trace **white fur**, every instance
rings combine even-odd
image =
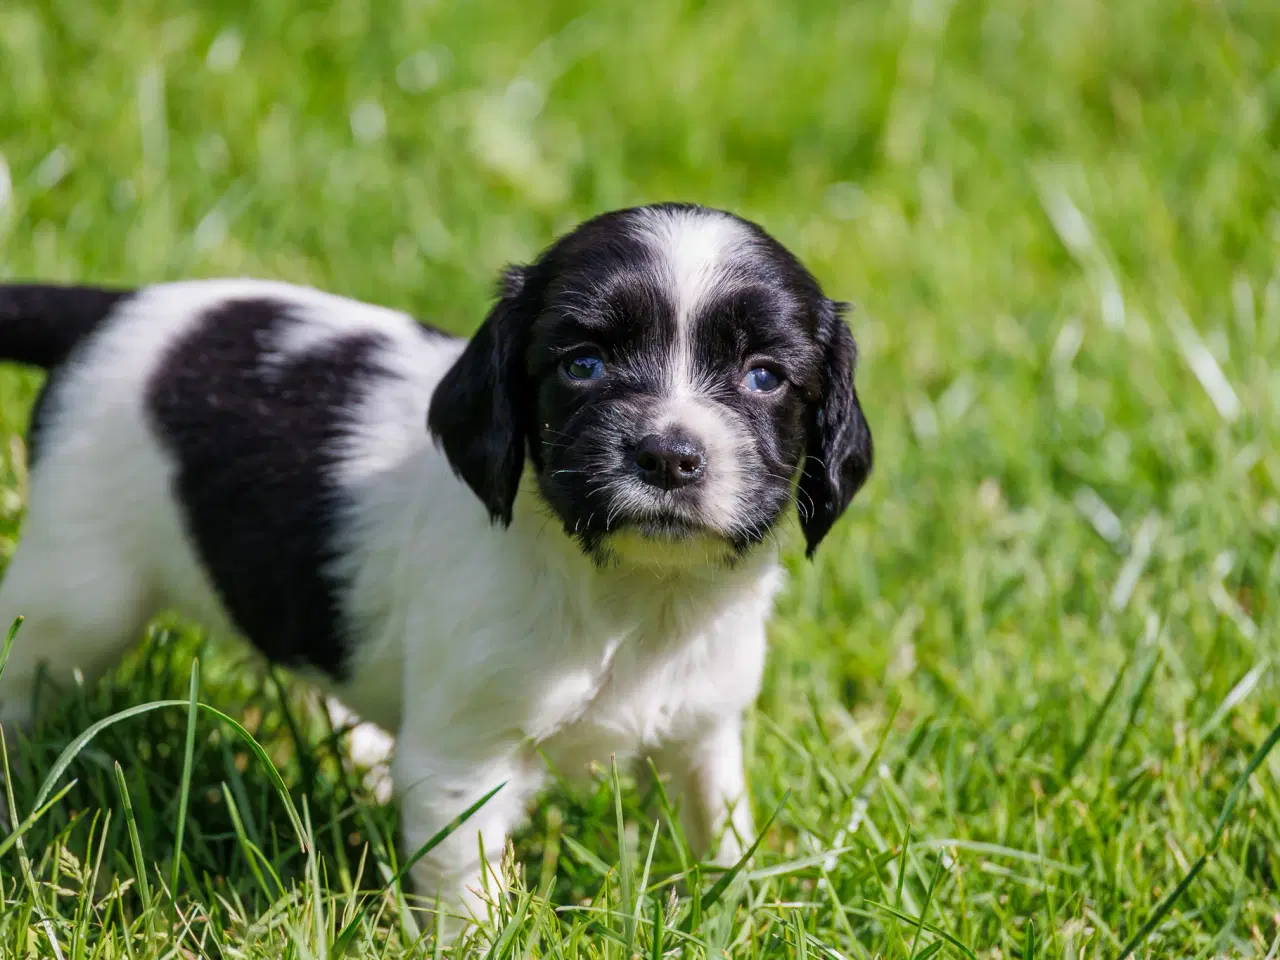
[[[676,332],[666,373],[666,391],[656,411],[654,427],[657,433],[678,425],[703,442],[709,467],[702,483],[705,493],[703,512],[708,522],[727,530],[740,519],[746,483],[738,453],[751,447],[746,428],[728,407],[713,401],[694,364],[695,322],[702,307],[732,289],[736,280],[734,265],[749,252],[752,237],[740,222],[715,210],[677,211],[660,209],[643,211],[643,232],[665,273],[664,281],[672,292],[676,309]]]
[[[422,335],[405,315],[290,285],[246,280],[189,282],[152,287],[128,302],[78,354],[49,419],[42,457],[34,469],[26,530],[0,591],[0,622],[27,617],[0,687],[0,719],[29,720],[31,685],[41,661],[59,682],[79,668],[90,681],[110,666],[154,614],[170,607],[225,632],[229,622],[187,536],[169,483],[175,466],[144,417],[144,390],[164,351],[207,310],[234,297],[268,297],[292,303],[305,323],[274,346],[285,355],[353,330],[379,330],[392,340],[378,360],[402,376],[382,379],[352,415],[359,426],[341,454],[339,476],[355,504],[342,519],[340,571],[350,584],[344,610],[357,632],[356,668],[349,683],[326,688],[360,716],[398,734],[393,776],[401,799],[406,849],[413,850],[489,789],[506,785],[480,813],[418,865],[420,890],[475,905],[480,843],[493,864],[544,776],[540,751],[565,775],[582,775],[589,763],[653,755],[685,792],[683,804],[691,838],[709,844],[724,830],[717,856],[732,859],[753,829],[744,793],[739,718],[758,692],[765,650],[764,624],[781,577],[772,547],[763,547],[734,568],[692,567],[671,576],[653,567],[597,568],[549,519],[527,475],[510,529],[497,528],[427,435],[426,410],[435,385],[462,349],[459,340]],[[697,302],[699,279],[716,273],[683,266],[717,256],[733,235],[717,228],[672,255],[689,303]],[[733,450],[728,427],[694,404],[703,420],[695,424],[714,449]],[[734,498],[742,479],[724,469],[722,497]]]

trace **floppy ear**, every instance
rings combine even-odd
[[[808,412],[808,445],[797,493],[798,509],[807,545],[806,556],[811,558],[819,544],[862,486],[872,469],[873,449],[871,433],[859,402],[854,384],[857,349],[854,339],[843,317],[849,305],[824,299],[819,318],[818,337],[823,349],[822,380],[819,397]]]
[[[427,425],[456,473],[482,501],[494,522],[509,525],[524,463],[526,436],[524,421],[530,401],[525,357],[526,343],[532,314],[522,300],[525,276],[521,268],[509,268],[503,278],[500,299],[452,367],[446,373],[432,395]]]

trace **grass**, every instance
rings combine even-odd
[[[877,436],[878,469],[813,566],[792,557],[793,581],[778,610],[766,685],[749,727],[750,772],[758,817],[777,815],[752,864],[727,882],[694,865],[655,805],[603,772],[593,795],[551,794],[515,845],[516,894],[459,952],[496,957],[1119,957],[1280,956],[1280,751],[1265,754],[1280,713],[1280,94],[1280,13],[1271,0],[734,2],[470,3],[340,0],[331,5],[11,0],[0,9],[0,275],[120,283],[231,273],[282,277],[393,305],[462,332],[481,319],[497,269],[593,211],[672,197],[726,206],[759,220],[804,257],[834,294],[857,301],[861,392]],[[175,701],[104,728],[45,792],[55,800],[0,857],[0,951],[4,956],[276,958],[437,956],[432,932],[400,909],[393,810],[375,803],[303,688],[280,685],[237,648],[208,648],[188,626],[163,624],[107,686],[71,697],[32,742],[21,744],[11,782],[16,819],[30,815],[59,753],[90,725],[129,707]],[[0,548],[13,548],[24,500],[22,433],[37,377],[16,370],[0,376],[0,428],[6,436]],[[199,656],[198,700],[240,720],[263,752],[190,698]]]

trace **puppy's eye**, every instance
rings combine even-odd
[[[769,393],[779,388],[782,381],[776,373],[764,367],[757,367],[748,371],[742,382],[743,388],[749,392],[760,393]]]
[[[570,357],[564,364],[564,370],[570,379],[583,381],[601,379],[605,374],[605,364],[599,356],[587,354]]]

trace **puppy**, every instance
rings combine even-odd
[[[393,770],[406,849],[413,851],[496,785],[503,789],[416,867],[417,889],[474,911],[484,858],[494,864],[545,774],[541,754],[568,776],[596,761],[648,757],[674,782],[690,842],[721,864],[735,860],[753,832],[744,779],[740,720],[761,685],[767,619],[781,578],[774,533],[794,502],[810,556],[863,483],[872,465],[872,438],[854,387],[855,344],[841,311],[796,258],[758,226],[725,212],[679,203],[607,212],[559,239],[532,264],[506,271],[497,304],[470,342],[433,331],[401,313],[294,286],[248,279],[161,284],[131,292],[56,286],[0,286],[0,357],[51,371],[33,414],[31,493],[24,535],[0,589],[0,625],[27,618],[0,684],[0,721],[29,723],[38,669],[65,683],[77,669],[90,681],[110,667],[156,613],[167,609],[250,641],[270,659],[309,677],[371,722],[398,733]]]

